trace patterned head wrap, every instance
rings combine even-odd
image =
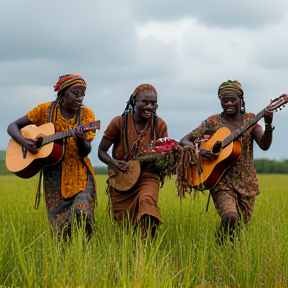
[[[239,96],[242,100],[243,99],[244,93],[242,89],[242,87],[240,83],[236,80],[228,80],[227,82],[223,82],[219,87],[218,92],[218,96],[220,99],[223,93],[232,92],[236,92]]]
[[[86,89],[86,83],[83,78],[79,75],[68,74],[66,75],[59,76],[59,80],[58,81],[54,87],[54,92],[58,91],[58,93],[67,87],[76,85],[85,87]]]
[[[152,85],[148,84],[142,84],[138,86],[134,91],[132,95],[134,96],[132,97],[134,97],[144,92],[151,91],[153,91],[157,96],[157,92],[156,90]]]

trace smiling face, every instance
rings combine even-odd
[[[85,87],[81,86],[74,85],[74,86],[69,87],[65,92],[63,97],[63,101],[62,106],[65,110],[72,112],[74,111],[74,112],[78,111],[82,104],[84,96],[85,96]]]
[[[239,112],[240,112],[240,98],[237,93],[233,92],[229,92],[227,93],[223,93],[220,99],[221,105],[223,109],[223,112],[228,115],[231,116]]]
[[[144,118],[148,119],[152,117],[153,114],[155,114],[158,107],[157,100],[157,95],[152,91],[145,91],[145,92],[138,94],[140,95],[135,96],[134,105],[134,113],[137,118]]]

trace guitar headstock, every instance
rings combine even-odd
[[[283,110],[281,109],[284,108],[286,103],[288,103],[288,94],[284,94],[280,96],[279,97],[272,100],[271,99],[271,103],[266,107],[266,111],[267,111],[271,112],[275,110],[277,112],[278,108],[279,110]]]

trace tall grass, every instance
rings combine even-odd
[[[37,183],[37,177],[27,180],[20,179],[15,176],[1,176],[0,197],[0,287],[159,287],[268,287],[288,287],[288,230],[287,225],[288,175],[259,175],[261,193],[258,197],[249,227],[241,232],[234,245],[217,246],[214,234],[219,224],[219,219],[212,201],[206,213],[207,193],[197,195],[195,199],[187,195],[186,199],[180,200],[177,196],[173,179],[166,182],[160,193],[159,205],[164,223],[154,241],[141,242],[139,233],[135,235],[112,222],[108,216],[107,209],[108,198],[105,192],[105,176],[97,176],[98,204],[95,215],[97,229],[92,239],[87,243],[81,229],[75,235],[70,243],[58,242],[52,239],[43,200],[37,212],[33,207]]]

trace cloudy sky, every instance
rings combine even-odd
[[[9,123],[24,115],[39,103],[55,100],[53,86],[60,75],[70,73],[82,75],[88,84],[84,103],[94,111],[96,118],[101,120],[102,126],[94,141],[90,158],[94,164],[101,164],[97,157],[97,149],[104,130],[113,117],[122,113],[126,102],[137,85],[150,82],[158,92],[158,115],[167,121],[169,136],[179,140],[208,116],[221,112],[221,108],[217,95],[218,86],[228,79],[236,79],[241,82],[244,90],[247,111],[257,113],[269,104],[270,100],[288,92],[288,43],[287,39],[288,15],[288,0],[160,0],[85,0],[81,1],[67,0],[0,0],[1,5],[0,30],[1,35],[0,54],[1,75],[0,82],[2,103],[0,107],[0,150],[6,150],[9,139],[6,129]],[[288,108],[274,114],[274,141],[269,151],[264,152],[255,146],[255,158],[288,159],[288,154],[286,148],[288,140],[287,128]]]

